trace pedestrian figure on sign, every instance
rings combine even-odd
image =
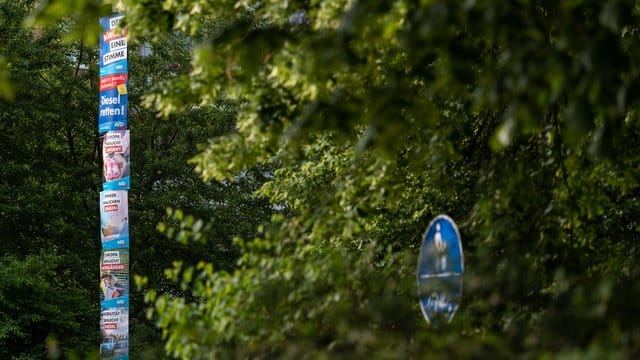
[[[436,232],[434,236],[434,243],[437,251],[436,262],[436,271],[444,272],[447,266],[447,254],[448,250],[447,247],[447,243],[442,239],[441,230],[441,225],[436,223]]]

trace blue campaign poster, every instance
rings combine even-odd
[[[100,75],[100,85],[99,104],[98,129],[101,134],[108,131],[123,130],[127,128],[128,112],[128,93],[127,34],[126,30],[118,28],[118,25],[123,16],[113,16],[99,19],[103,32],[100,38],[100,57],[99,61]]]
[[[101,70],[100,76],[127,72],[126,61],[127,63],[127,30],[118,28],[120,21],[123,17],[122,15],[117,15],[113,16],[100,18],[100,24],[103,30],[100,39],[100,54],[99,65],[100,69],[109,69],[104,74]],[[122,67],[117,65],[125,65]]]
[[[99,132],[102,133],[110,131],[123,130],[127,128],[128,124],[128,95],[125,93],[120,93],[118,89],[110,89],[105,91],[100,92],[99,107]]]

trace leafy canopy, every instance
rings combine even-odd
[[[638,140],[638,10],[634,1],[402,1],[165,1],[113,0],[115,9],[124,13],[131,35],[159,39],[175,33],[187,34],[194,44],[189,72],[158,86],[143,102],[164,118],[191,106],[212,106],[222,99],[238,105],[236,132],[212,139],[192,161],[204,180],[237,180],[256,165],[267,166],[270,180],[257,191],[279,211],[256,239],[235,240],[242,253],[234,269],[203,262],[192,267],[177,263],[166,274],[192,294],[190,298],[152,291],[147,293],[170,355],[183,358],[203,358],[213,356],[346,357],[374,355],[385,357],[481,357],[635,357],[640,351],[635,318],[639,268],[633,260],[637,252]],[[437,331],[426,328],[418,314],[414,285],[416,248],[430,217],[446,211],[460,222],[468,262],[463,307],[451,325]]]

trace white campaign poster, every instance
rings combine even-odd
[[[126,190],[107,190],[100,193],[100,207],[101,229],[101,240],[103,250],[107,250],[119,248],[129,248],[129,232],[128,209],[128,194]]]
[[[128,359],[128,350],[129,346],[128,342],[129,314],[129,310],[125,308],[108,308],[101,311],[100,327],[102,338],[100,349],[100,359]]]
[[[129,130],[122,130],[120,131],[110,131],[105,134],[103,140],[103,190],[128,190],[130,187],[130,135]]]

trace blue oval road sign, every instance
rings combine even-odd
[[[455,223],[448,215],[439,215],[431,221],[425,233],[421,247],[418,261],[417,282],[421,310],[428,323],[438,325],[444,321],[450,322],[459,306],[462,290],[462,276],[464,272],[464,261],[460,233]]]

